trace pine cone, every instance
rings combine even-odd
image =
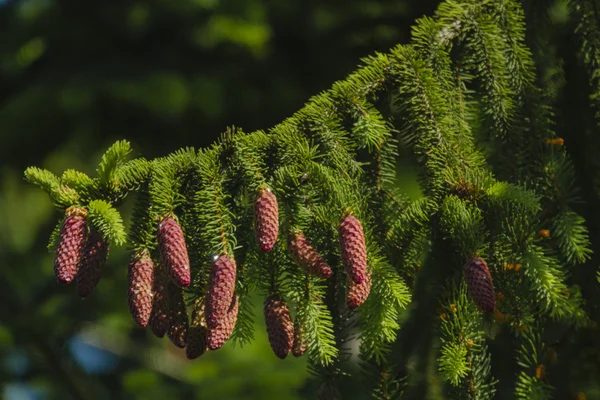
[[[186,339],[188,328],[188,319],[185,302],[184,301],[182,289],[171,282],[168,286],[168,302],[169,328],[167,332],[167,335],[173,344],[178,347],[184,348],[186,344]]]
[[[85,210],[73,207],[67,210],[67,215],[61,227],[59,244],[56,253],[54,264],[55,273],[59,282],[63,284],[67,284],[73,281],[77,273],[79,266],[83,249],[86,241],[86,236],[87,232],[86,227]]]
[[[271,347],[277,357],[284,359],[289,353],[292,348],[294,339],[294,326],[285,300],[277,296],[271,296],[266,299],[264,306],[264,313],[268,336]]]
[[[309,274],[326,279],[332,276],[332,271],[330,267],[320,254],[314,249],[306,237],[301,232],[290,236],[288,243],[288,247],[290,252],[297,262],[306,269]]]
[[[207,334],[207,342],[209,350],[216,350],[223,346],[225,342],[229,339],[236,325],[239,308],[239,300],[237,295],[234,295],[228,309],[225,317],[220,324],[213,328],[209,328]]]
[[[369,296],[372,284],[371,274],[367,272],[365,281],[360,284],[355,283],[349,276],[347,279],[347,289],[346,302],[347,306],[350,310],[354,310],[364,303]]]
[[[257,198],[255,205],[255,227],[257,243],[258,243],[262,252],[270,252],[276,243],[279,229],[279,222],[278,205],[276,197],[269,189],[262,189]]]
[[[367,258],[365,239],[362,226],[359,220],[355,217],[351,215],[347,215],[340,224],[338,229],[341,254],[342,259],[346,272],[356,284],[360,284],[364,282],[366,276]]]
[[[236,279],[236,264],[234,259],[226,255],[222,255],[213,262],[211,273],[209,279],[206,297],[206,320],[208,328],[216,328],[225,318],[231,305],[235,287]]]
[[[299,357],[303,355],[307,351],[308,347],[304,333],[304,330],[298,318],[297,317],[294,323],[294,338],[293,342],[292,353],[295,357]]]
[[[161,261],[172,281],[180,287],[185,287],[189,286],[191,281],[190,268],[188,253],[183,232],[179,224],[172,217],[167,217],[160,222],[158,230],[158,238]]]
[[[101,235],[96,229],[91,228],[81,257],[79,270],[76,276],[76,291],[79,297],[84,298],[89,296],[100,280],[102,271],[107,259],[109,248],[108,242],[103,239]]]
[[[207,330],[205,325],[204,312],[204,303],[200,297],[195,303],[192,314],[191,324],[187,334],[185,351],[187,359],[194,359],[199,357],[205,353],[208,348],[207,337]]]
[[[153,296],[154,276],[154,266],[152,260],[147,254],[143,254],[132,259],[129,265],[128,274],[128,299],[129,309],[134,320],[140,327],[144,327],[148,324],[152,311]]]
[[[167,286],[168,280],[163,271],[160,265],[155,265],[154,268],[153,296],[151,316],[150,315],[149,325],[154,335],[161,338],[166,334],[170,324],[169,319]]]
[[[480,310],[490,313],[494,311],[495,305],[495,294],[492,279],[487,265],[485,261],[478,257],[473,257],[464,265],[464,276],[467,284],[468,290],[475,303]]]

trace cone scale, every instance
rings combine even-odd
[[[184,348],[186,344],[187,334],[189,325],[185,302],[184,301],[182,289],[171,282],[168,286],[168,305],[169,327],[167,331],[167,336],[174,345],[180,348]]]
[[[207,334],[207,347],[211,350],[216,350],[223,346],[230,337],[236,325],[239,308],[239,301],[238,296],[234,295],[231,301],[225,316],[216,326],[208,329]]]
[[[369,272],[366,275],[365,281],[360,284],[358,284],[349,277],[347,279],[347,287],[346,302],[347,306],[350,310],[354,310],[363,304],[369,296],[372,284],[371,276]]]
[[[76,276],[76,291],[79,297],[84,298],[88,297],[97,285],[101,277],[102,270],[106,262],[109,250],[109,245],[97,230],[92,228],[89,233],[84,247],[82,253],[79,270]]]
[[[139,327],[144,327],[148,324],[152,312],[154,277],[154,266],[152,260],[146,253],[142,255],[134,257],[129,264],[128,275],[128,303],[130,312],[134,320]]]
[[[158,228],[158,239],[161,262],[171,280],[177,285],[181,287],[186,287],[190,285],[191,279],[189,258],[184,236],[180,225],[172,217],[167,217],[162,220]]]
[[[154,268],[153,297],[151,315],[148,323],[154,335],[161,338],[166,334],[170,324],[169,320],[168,299],[167,287],[168,279],[164,274],[160,265],[155,265]]]
[[[231,305],[235,287],[236,279],[236,264],[234,259],[226,255],[222,255],[213,261],[209,279],[206,296],[205,310],[206,314],[206,321],[208,328],[214,328],[223,322],[228,314]]]
[[[264,312],[269,342],[275,355],[281,359],[285,359],[292,349],[294,340],[294,325],[291,318],[287,304],[280,296],[271,296],[266,299],[264,306]]]
[[[493,313],[495,306],[495,297],[494,288],[491,276],[486,261],[479,257],[473,257],[464,265],[464,277],[467,284],[468,291],[477,307],[481,310],[487,313]]]
[[[325,279],[330,278],[332,274],[332,270],[325,260],[314,248],[306,237],[301,233],[295,233],[290,236],[288,243],[288,247],[290,252],[293,257],[300,265],[306,269],[309,274]]]
[[[277,199],[273,193],[267,189],[261,189],[257,198],[255,205],[255,223],[256,239],[260,249],[263,252],[268,252],[272,250],[277,240],[279,228],[279,216]]]
[[[60,232],[60,238],[55,257],[54,266],[54,270],[58,281],[63,284],[69,284],[74,280],[79,268],[83,249],[85,245],[87,232],[85,214],[85,210],[73,207],[67,210],[67,215],[62,225]]]
[[[360,284],[364,282],[366,278],[367,258],[366,246],[364,234],[362,226],[359,220],[352,215],[347,215],[342,220],[338,228],[339,240],[341,255],[344,267],[347,274],[356,284]]]

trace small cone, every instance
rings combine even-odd
[[[283,359],[288,355],[292,348],[294,339],[294,326],[285,300],[277,296],[271,296],[266,299],[264,306],[264,313],[268,336],[271,347],[277,357]]]
[[[307,351],[308,347],[305,336],[304,335],[303,328],[298,318],[297,317],[294,323],[294,338],[293,342],[292,353],[295,357],[299,357],[303,355]]]
[[[206,320],[208,328],[214,328],[221,324],[227,315],[231,305],[235,287],[236,279],[236,264],[234,259],[226,255],[222,255],[213,262],[208,284],[205,304]]]
[[[67,210],[66,217],[61,228],[60,235],[60,239],[56,253],[54,264],[55,273],[59,282],[63,284],[69,284],[74,280],[79,268],[82,253],[86,240],[87,231],[86,228],[85,210],[73,207]]]
[[[323,258],[312,246],[306,237],[301,233],[297,233],[291,235],[288,241],[288,248],[291,254],[298,263],[307,270],[309,274],[326,279],[332,276],[332,269]]]
[[[154,266],[153,298],[151,316],[150,315],[149,325],[154,335],[161,338],[166,334],[170,324],[169,320],[168,299],[167,287],[168,279],[164,274],[161,267],[158,265]]]
[[[169,306],[168,310],[169,320],[169,328],[167,331],[167,335],[174,345],[180,348],[184,348],[186,344],[186,339],[188,328],[188,319],[185,302],[184,301],[182,289],[171,282],[168,286],[168,302]]]
[[[158,229],[158,238],[161,261],[166,270],[168,275],[173,282],[181,287],[186,287],[190,285],[191,279],[189,258],[184,236],[180,225],[173,218],[167,217],[160,222]]]
[[[487,265],[485,261],[478,257],[473,257],[464,265],[464,275],[468,290],[472,298],[479,309],[488,313],[493,313],[495,306],[495,296],[493,282]]]
[[[351,215],[346,215],[340,224],[338,230],[341,255],[345,270],[348,275],[357,285],[363,283],[366,277],[367,257],[365,239],[362,226],[359,220],[355,217]]]
[[[223,346],[230,337],[236,325],[239,308],[239,299],[237,295],[234,295],[231,302],[226,315],[222,322],[213,328],[209,328],[207,334],[207,345],[210,350],[216,350]]]
[[[207,331],[204,318],[204,305],[202,299],[196,300],[192,314],[192,319],[190,327],[187,334],[185,351],[187,359],[195,359],[203,355],[208,348],[207,337]]]
[[[276,243],[279,229],[279,220],[278,205],[276,197],[269,189],[262,189],[259,193],[255,205],[255,223],[256,239],[262,252],[270,252]]]
[[[347,286],[346,303],[349,309],[353,310],[357,308],[364,303],[369,296],[372,284],[371,275],[370,273],[367,273],[364,283],[358,284],[348,277],[347,280]]]
[[[144,328],[148,324],[152,312],[154,277],[154,266],[152,261],[148,254],[133,257],[129,265],[128,274],[128,299],[129,309],[132,316],[137,325]]]
[[[92,228],[87,238],[85,246],[82,253],[79,270],[76,276],[76,291],[79,297],[84,298],[88,297],[97,285],[101,277],[102,270],[106,262],[109,250],[109,244],[103,239],[101,235],[96,229]]]

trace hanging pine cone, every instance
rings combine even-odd
[[[207,289],[205,310],[206,314],[206,320],[208,328],[215,328],[223,321],[227,314],[231,304],[236,282],[236,264],[234,259],[226,255],[222,255],[213,262]]]
[[[54,270],[59,282],[65,284],[72,282],[76,275],[79,267],[82,253],[86,240],[86,236],[87,232],[86,227],[85,210],[80,208],[72,207],[67,210],[65,219],[62,225],[60,233],[60,239],[56,253],[54,264]]]
[[[332,276],[332,272],[331,268],[323,258],[312,246],[306,237],[301,233],[296,233],[291,235],[288,241],[288,247],[291,254],[299,264],[305,268],[309,274],[326,279]]]
[[[276,243],[279,229],[279,222],[278,205],[276,197],[269,189],[261,189],[255,203],[255,225],[256,239],[262,252],[270,252]]]
[[[294,338],[293,342],[292,353],[295,357],[299,357],[303,355],[307,351],[308,347],[304,333],[304,330],[301,323],[297,317],[294,323]]]
[[[179,224],[172,217],[167,217],[162,220],[158,228],[158,238],[161,261],[172,281],[180,287],[185,287],[189,286],[191,281],[190,268],[188,253],[183,232]]]
[[[151,316],[150,315],[149,325],[154,335],[161,338],[166,334],[170,325],[169,318],[168,295],[167,290],[168,278],[165,276],[161,266],[155,264],[154,269],[153,296]]]
[[[351,215],[347,215],[343,219],[338,228],[341,255],[345,270],[350,277],[356,284],[360,284],[364,282],[366,274],[367,258],[365,239],[362,226],[359,220],[355,217]]]
[[[169,283],[168,288],[168,302],[169,328],[167,331],[167,335],[173,344],[178,347],[184,348],[186,344],[186,339],[188,328],[188,318],[185,304],[182,289],[172,283]]]
[[[224,319],[218,325],[213,328],[209,328],[207,334],[207,345],[210,350],[216,350],[222,347],[232,334],[236,324],[239,308],[239,299],[237,295],[234,295],[232,299]]]
[[[354,310],[364,303],[369,296],[372,284],[371,274],[367,272],[365,282],[358,284],[348,277],[346,282],[347,286],[346,302],[347,306],[350,310]]]
[[[139,327],[144,327],[148,324],[152,311],[154,275],[154,266],[152,260],[145,252],[144,254],[135,256],[130,262],[128,272],[128,301],[130,313]]]
[[[76,276],[76,291],[79,297],[84,298],[89,296],[100,280],[102,271],[107,259],[109,248],[108,242],[104,240],[100,233],[96,229],[91,228],[86,241],[81,257],[79,270]]]
[[[192,313],[191,324],[187,334],[185,351],[187,359],[194,359],[199,357],[205,353],[208,348],[207,337],[207,330],[205,326],[204,313],[204,304],[202,299],[196,299]]]
[[[468,290],[475,303],[480,310],[490,313],[494,311],[495,305],[495,294],[492,279],[487,265],[485,261],[478,257],[473,257],[464,265],[464,275],[467,285]]]
[[[290,316],[289,310],[285,301],[279,297],[274,295],[267,298],[264,305],[264,313],[268,336],[271,347],[277,357],[283,359],[288,355],[292,348],[294,339],[294,325]]]

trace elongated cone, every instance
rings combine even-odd
[[[173,283],[169,283],[168,288],[168,302],[169,328],[167,331],[167,335],[173,344],[178,347],[184,348],[186,344],[186,339],[189,325],[185,302],[184,301],[182,289],[178,287]]]
[[[294,338],[293,342],[292,353],[295,357],[299,357],[303,355],[306,351],[308,349],[308,345],[305,337],[303,328],[298,318],[297,317],[294,323]]]
[[[106,263],[109,250],[109,244],[96,229],[92,228],[89,233],[81,257],[79,270],[76,276],[76,291],[79,297],[84,298],[88,297],[97,285],[101,277],[103,267]]]
[[[133,257],[129,265],[128,274],[128,299],[129,309],[132,316],[137,325],[144,328],[148,323],[152,312],[153,300],[154,272],[154,266],[150,257],[145,253]]]
[[[167,289],[168,279],[165,275],[160,265],[155,265],[154,267],[153,298],[151,316],[150,315],[149,325],[154,335],[161,338],[166,334],[170,325],[168,303],[168,294]]]
[[[161,262],[165,268],[170,279],[176,284],[181,287],[186,287],[190,285],[191,279],[189,258],[184,236],[180,225],[172,217],[167,217],[162,220],[158,228],[158,239]]]
[[[306,269],[309,274],[326,279],[332,276],[332,270],[331,268],[324,259],[312,246],[306,237],[301,233],[296,233],[291,235],[288,241],[288,248],[291,254],[298,263]]]
[[[185,351],[187,359],[194,359],[199,357],[205,353],[208,348],[207,337],[207,329],[205,325],[204,312],[204,302],[199,298],[195,303],[193,308],[191,324],[187,334]]]
[[[264,305],[264,313],[268,336],[271,347],[277,357],[283,359],[288,355],[292,348],[294,339],[294,325],[291,318],[287,304],[281,297],[273,295],[267,298]]]
[[[205,310],[206,314],[206,320],[208,328],[215,328],[224,320],[230,308],[234,292],[236,280],[236,264],[234,259],[226,255],[222,255],[213,262],[208,284],[206,296]]]
[[[365,239],[362,226],[359,220],[355,217],[351,215],[346,215],[338,227],[340,249],[343,263],[346,272],[355,283],[359,284],[363,283],[366,277],[367,257]]]
[[[60,239],[55,257],[54,266],[54,271],[59,282],[63,284],[69,284],[74,280],[79,268],[83,248],[85,244],[87,232],[86,227],[85,210],[76,207],[72,207],[67,210],[66,217],[62,225],[60,233]]]
[[[276,197],[269,189],[261,189],[257,198],[255,205],[255,229],[257,242],[262,252],[270,252],[276,243],[279,229],[279,220],[278,205]]]
[[[473,257],[464,265],[464,275],[468,290],[475,303],[480,310],[489,313],[493,313],[495,306],[495,296],[493,282],[487,265],[485,261],[478,257]]]
[[[346,303],[349,309],[353,310],[357,308],[364,303],[369,296],[372,284],[371,275],[370,273],[367,273],[364,283],[358,284],[348,277],[347,280],[347,286]]]
[[[217,326],[208,329],[207,336],[207,345],[210,350],[216,350],[223,346],[230,337],[236,325],[239,308],[239,300],[237,295],[234,295],[231,302],[225,317]]]

